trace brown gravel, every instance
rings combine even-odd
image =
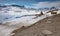
[[[56,16],[49,17],[42,20],[29,27],[24,28],[20,29],[17,29],[19,30],[13,32],[17,33],[13,36],[45,36],[42,34],[42,30],[48,30],[52,32],[52,34],[47,36],[60,36],[60,15],[54,15]]]

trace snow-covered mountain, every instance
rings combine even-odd
[[[0,25],[1,29],[1,31],[0,31],[2,34],[0,35],[6,36],[10,36],[12,34],[10,33],[17,29],[21,28],[22,26],[26,27],[30,26],[39,21],[47,17],[54,16],[50,14],[52,13],[45,13],[49,11],[50,10],[42,11],[44,14],[40,16],[39,15],[36,19],[35,17],[37,16],[29,16],[31,15],[40,14],[41,11],[39,10],[26,8],[22,8],[14,6],[6,6],[8,7],[1,8],[0,13],[0,24],[1,24],[3,25]],[[60,11],[60,10],[56,12],[58,12],[59,15]],[[26,15],[27,15],[27,16],[26,17]],[[3,31],[3,29],[4,29],[4,30]],[[6,31],[7,31],[7,32],[6,33]]]
[[[14,5],[8,5],[6,6],[0,6],[0,22],[11,20],[18,18],[23,17],[27,15],[31,15],[40,14],[40,11],[34,10],[36,9],[25,8],[24,6]]]
[[[44,16],[41,16],[40,18],[37,18],[37,19],[33,19],[34,17],[37,17],[35,16],[36,14],[40,14],[41,13],[41,10],[35,9],[34,8],[27,8],[23,6],[19,6],[19,5],[8,5],[8,6],[0,6],[0,23],[2,23],[2,22],[11,22],[14,21],[14,24],[15,22],[18,23],[18,22],[21,22],[21,21],[28,24],[28,23],[31,23],[31,24],[37,22],[38,20],[40,20],[46,17],[45,15],[46,15],[46,12],[48,12],[49,10],[44,11],[44,10],[42,11],[44,15],[45,14]],[[50,13],[48,15],[50,15]],[[29,22],[27,23],[27,22]],[[3,8],[4,7],[4,8]],[[46,8],[47,9],[47,8]],[[30,25],[30,24],[29,25]]]

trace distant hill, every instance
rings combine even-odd
[[[17,5],[2,5],[4,6],[0,5],[0,8],[3,8],[11,6],[16,7],[25,8],[24,4],[23,6]]]

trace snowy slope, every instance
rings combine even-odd
[[[20,23],[20,22],[24,23],[25,26],[28,26],[36,22],[45,18],[46,18],[46,15],[52,16],[51,15],[50,13],[45,13],[49,11],[50,10],[44,11],[42,12],[45,14],[35,19],[32,18],[37,17],[33,15],[38,14],[40,14],[41,11],[33,10],[29,10],[29,11],[26,9],[25,8],[21,9],[20,7],[8,6],[9,7],[2,8],[0,11],[1,11],[0,14],[0,23],[5,24],[8,22],[11,24],[17,22],[15,23]],[[58,10],[58,12],[59,12],[59,11]],[[30,16],[31,15],[33,16]]]
[[[7,6],[9,7],[1,8],[0,13],[0,23],[3,22],[9,21],[17,19],[21,19],[19,18],[24,17],[27,15],[31,15],[38,14],[41,12],[38,12],[38,13],[34,11],[29,11],[28,13],[28,10],[19,8],[20,7]]]
[[[0,23],[4,24],[6,25],[0,25],[0,34],[1,32],[0,36],[11,36],[12,32],[17,29],[22,28],[20,27],[25,26],[26,27],[31,25],[47,17],[53,16],[50,14],[52,13],[45,13],[49,11],[50,10],[48,10],[44,12],[43,10],[44,15],[40,16],[36,18],[35,17],[37,16],[29,16],[32,15],[38,14],[42,11],[30,10],[29,11],[26,9],[22,9],[18,7],[8,6],[10,7],[1,8],[0,13]],[[57,12],[60,13],[60,10]],[[35,18],[35,19],[34,20],[34,18]]]

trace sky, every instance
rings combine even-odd
[[[36,9],[40,8],[49,7],[55,6],[56,7],[60,7],[60,0],[0,0],[0,4],[3,5],[11,5],[12,4],[23,5],[28,8],[38,8]]]

